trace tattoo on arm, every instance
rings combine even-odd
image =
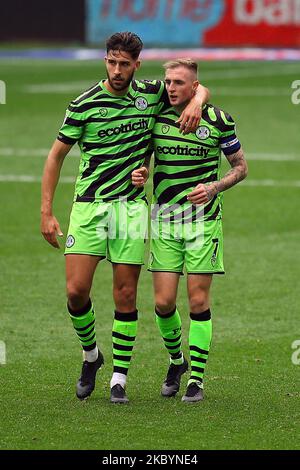
[[[244,154],[242,148],[235,153],[227,156],[226,157],[230,164],[231,168],[224,176],[221,180],[215,183],[214,184],[216,188],[218,193],[227,190],[241,181],[246,178],[248,169],[246,159],[245,161]]]

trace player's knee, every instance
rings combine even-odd
[[[209,308],[209,301],[207,296],[203,295],[196,295],[191,297],[190,297],[189,301],[190,305],[190,311],[193,313],[203,312]]]
[[[135,305],[136,297],[136,289],[132,286],[127,285],[123,285],[119,287],[116,287],[114,290],[115,298],[116,302],[124,306],[131,306]]]
[[[89,291],[84,286],[76,285],[70,283],[70,284],[67,285],[67,297],[69,306],[74,310],[79,309],[86,305],[89,299]]]
[[[174,310],[175,306],[175,302],[174,299],[168,297],[156,296],[155,302],[155,306],[159,313],[164,314],[170,313],[170,312]]]

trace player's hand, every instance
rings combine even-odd
[[[192,192],[187,195],[187,197],[188,201],[195,205],[200,204],[204,204],[208,202],[217,194],[217,190],[215,186],[212,184],[210,185],[198,184]]]
[[[143,187],[146,183],[148,179],[149,173],[148,169],[146,167],[142,167],[138,169],[133,171],[131,177],[132,175],[132,184],[137,187]]]
[[[55,248],[59,249],[61,247],[60,246],[57,240],[57,235],[61,237],[63,234],[61,230],[58,222],[56,218],[52,215],[48,215],[42,214],[41,225],[41,232],[46,241],[50,244]]]
[[[192,100],[186,107],[183,111],[180,117],[177,121],[177,123],[180,123],[180,132],[184,134],[187,134],[191,132],[195,132],[197,129],[199,125],[201,119],[202,113],[202,109],[200,105],[196,102]]]

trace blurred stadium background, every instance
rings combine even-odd
[[[293,347],[300,338],[299,315],[299,283],[300,99],[300,2],[296,0],[82,0],[41,2],[9,0],[0,2],[0,193],[1,199],[0,264],[1,275],[0,368],[0,449],[299,449],[299,353]],[[98,377],[96,390],[88,403],[79,403],[75,397],[74,386],[80,370],[81,352],[65,310],[63,254],[46,245],[39,232],[40,181],[45,158],[61,124],[68,101],[106,75],[102,60],[105,37],[119,30],[131,30],[140,34],[145,43],[144,60],[138,78],[163,78],[161,61],[171,57],[188,56],[199,60],[201,81],[212,90],[211,102],[232,114],[249,163],[248,179],[225,194],[224,219],[226,276],[214,279],[212,306],[214,318],[214,336],[206,377],[206,400],[198,406],[184,406],[178,398],[165,402],[158,393],[167,367],[167,357],[154,323],[151,276],[143,269],[139,291],[140,322],[139,333],[128,384],[129,407],[114,407],[108,401],[111,370],[111,329],[113,305],[111,295],[111,267],[107,262],[100,263],[92,293],[96,307],[98,341],[106,357],[106,364]],[[65,162],[55,200],[55,212],[65,235],[72,201],[73,188],[79,162],[75,147]],[[186,352],[188,314],[184,279],[182,279],[178,302],[182,314]]]

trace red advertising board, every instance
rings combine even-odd
[[[115,31],[122,30],[131,30],[140,35],[148,46],[161,47],[237,46],[288,47],[300,47],[300,0],[87,0],[87,41],[92,44],[98,44]]]
[[[208,46],[243,46],[252,45],[266,47],[270,46],[287,47],[300,47],[300,0],[224,0],[224,4],[225,8],[222,17],[217,25],[210,29],[205,31],[203,39],[203,45]]]

